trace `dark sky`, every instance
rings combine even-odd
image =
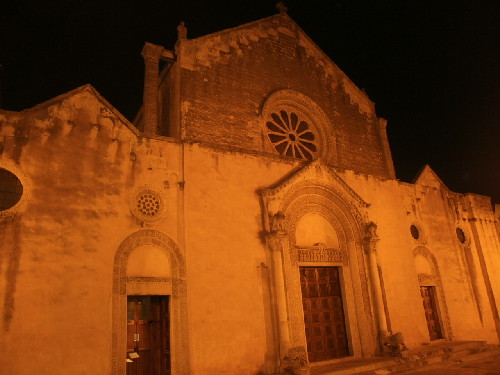
[[[290,0],[285,2],[289,14],[332,60],[375,102],[378,115],[388,120],[388,132],[398,179],[410,182],[422,166],[428,163],[452,191],[471,192],[492,196],[500,204],[500,1],[472,0],[468,1],[356,0],[320,1]],[[0,8],[0,49],[2,108],[12,110],[24,109],[89,82],[113,105],[131,121],[140,106],[142,98],[143,64],[140,52],[145,40],[173,50],[178,22],[185,21],[190,39],[274,14],[276,1],[150,1],[113,1],[101,0],[31,1],[15,0]]]

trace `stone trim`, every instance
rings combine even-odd
[[[113,270],[112,319],[112,354],[111,375],[126,375],[126,364],[125,359],[127,332],[126,327],[126,308],[127,290],[138,293],[137,285],[141,285],[139,290],[145,293],[170,295],[171,317],[171,375],[189,375],[189,350],[188,339],[186,274],[184,257],[175,242],[165,234],[154,230],[141,230],[130,235],[121,243],[115,254]],[[153,245],[159,248],[170,260],[172,277],[127,277],[126,269],[129,256],[136,248],[144,245]]]
[[[344,249],[323,248],[320,246],[315,247],[305,248],[298,248],[298,262],[320,262],[341,263],[346,266],[349,265],[348,252]]]

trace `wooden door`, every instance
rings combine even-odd
[[[127,375],[170,375],[170,364],[169,329],[168,296],[128,296],[127,301]]]
[[[339,274],[339,267],[299,267],[300,275],[304,315],[305,328],[309,361],[312,362],[349,356],[349,353]]]
[[[442,339],[443,337],[441,327],[439,322],[439,318],[437,309],[435,287],[429,286],[421,286],[420,290],[423,301],[423,305],[427,323],[430,339],[431,340]]]

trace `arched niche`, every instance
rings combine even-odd
[[[308,213],[301,217],[298,221],[295,228],[295,245],[299,247],[310,247],[319,243],[324,244],[326,248],[339,249],[339,241],[337,233],[331,223],[323,216],[317,213]]]
[[[415,256],[415,264],[416,270],[418,275],[427,275],[432,276],[433,272],[431,266],[428,261],[423,255],[418,254],[416,255]]]
[[[154,245],[148,244],[139,247],[133,250],[128,259],[126,272],[127,278],[132,277],[164,277],[166,278],[171,277],[171,265],[168,257],[161,248]]]

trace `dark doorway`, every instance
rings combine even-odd
[[[441,328],[439,318],[436,301],[436,292],[435,287],[431,286],[421,286],[420,290],[423,301],[423,305],[425,313],[429,334],[431,340],[442,339],[443,337]]]
[[[313,362],[318,361],[349,356],[348,342],[347,337],[340,282],[339,267],[299,267],[300,275],[304,315],[305,328],[309,361]]]
[[[127,296],[127,375],[168,375],[170,374],[169,305],[169,301],[168,296]]]

